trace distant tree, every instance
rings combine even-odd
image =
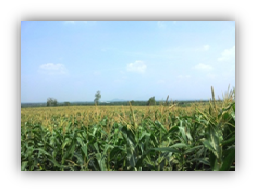
[[[48,98],[47,101],[47,106],[57,106],[58,104],[57,100],[52,98]]]
[[[47,106],[52,106],[53,99],[52,98],[48,98],[47,101]]]
[[[99,104],[98,103],[101,97],[100,91],[96,91],[98,92],[95,94],[95,99],[94,100],[95,104]]]
[[[134,105],[134,100],[133,100],[129,102],[132,104],[130,105]]]
[[[148,102],[147,100],[147,105],[156,105],[155,97],[151,97],[152,98],[149,98]]]

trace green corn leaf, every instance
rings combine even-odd
[[[28,161],[23,161],[21,167],[21,171],[25,171],[26,169],[26,167],[28,163]]]
[[[186,144],[182,143],[176,143],[176,144],[169,146],[172,148],[181,148],[188,147]]]
[[[221,142],[222,146],[225,146],[233,144],[235,141],[235,136],[234,134],[231,138]]]
[[[186,133],[185,132],[185,128],[181,126],[179,126],[179,129],[182,135],[182,139],[183,138],[185,143],[187,143]]]
[[[76,141],[82,146],[84,146],[84,142],[83,142],[82,138],[78,137],[76,137]]]
[[[35,148],[34,151],[38,151],[37,150],[41,153],[46,155],[50,157],[52,157],[52,155],[48,153],[48,152],[41,148]]]
[[[179,127],[178,126],[174,126],[170,128],[168,132],[168,133],[173,134],[175,132],[179,132]]]
[[[67,137],[61,147],[63,150],[66,145],[71,143],[73,141],[68,138]]]
[[[190,148],[183,152],[186,154],[188,153],[192,153],[197,149],[199,149],[205,147],[202,145],[198,145],[200,146],[197,146]]]
[[[215,169],[216,159],[216,157],[213,152],[210,152],[209,157],[210,166],[212,171],[216,170]]]
[[[153,148],[149,150],[153,150],[158,151],[169,152],[180,153],[180,151],[170,147],[165,147],[163,148]]]
[[[81,148],[84,153],[86,156],[87,157],[88,157],[87,154],[87,144],[84,144],[83,148],[82,146]]]
[[[220,169],[220,171],[228,171],[230,168],[232,164],[235,159],[235,147],[231,147],[233,148],[228,149],[227,153],[228,152],[227,156],[223,159],[223,163]]]

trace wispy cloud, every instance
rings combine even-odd
[[[76,21],[64,21],[65,24],[75,24]]]
[[[209,50],[210,46],[209,45],[205,45],[204,48],[205,51]]]
[[[161,21],[158,21],[157,24],[158,27],[161,28],[165,28],[166,26],[165,22]]]
[[[127,64],[126,70],[130,72],[145,73],[145,72],[147,68],[147,67],[144,63],[143,61],[139,60],[136,61],[132,63]]]
[[[230,61],[235,59],[235,46],[233,46],[233,47],[229,49],[225,49],[221,54],[221,55],[218,59],[218,61]]]
[[[82,23],[86,24],[88,22],[86,21],[64,21],[64,24],[71,24]]]
[[[194,68],[198,70],[200,70],[209,71],[213,69],[210,65],[202,64],[204,63],[200,63],[194,66]]]
[[[43,64],[39,66],[39,70],[37,70],[41,73],[51,75],[66,74],[67,74],[67,70],[63,64],[58,64],[50,63],[46,63],[48,64]]]

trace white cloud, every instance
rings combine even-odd
[[[209,45],[205,45],[204,48],[205,51],[209,50],[210,46]]]
[[[133,63],[131,63],[127,64],[126,70],[130,72],[144,73],[146,71],[147,67],[144,63],[143,61],[138,60]]]
[[[165,28],[166,26],[165,22],[161,21],[158,21],[157,24],[158,27],[161,28]]]
[[[39,72],[43,73],[44,74],[54,75],[61,74],[67,74],[67,71],[64,65],[63,64],[59,64],[47,63],[48,64],[43,64],[39,66]]]
[[[225,49],[221,54],[221,57],[218,58],[218,61],[228,61],[235,60],[235,46],[233,46],[233,47],[229,49]]]
[[[198,70],[200,70],[209,71],[213,69],[210,65],[202,64],[204,63],[200,63],[196,65],[195,66],[194,68]]]
[[[76,22],[74,21],[66,21],[63,23],[68,24],[74,24]]]
[[[80,23],[85,23],[86,25],[87,21],[64,21],[65,24],[75,24],[79,22]]]

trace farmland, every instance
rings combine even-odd
[[[222,101],[216,101],[212,92],[212,99],[209,103],[193,102],[190,106],[182,107],[169,102],[154,106],[132,106],[131,103],[127,106],[73,106],[21,108],[21,169],[24,171],[222,171],[235,170],[235,102],[232,95],[227,97]]]

